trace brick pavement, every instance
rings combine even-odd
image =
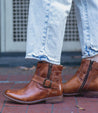
[[[0,113],[98,113],[98,99],[96,98],[77,97],[73,96],[74,97],[64,97],[64,101],[63,103],[51,104],[47,104],[43,103],[27,105],[19,104],[12,102],[4,97],[2,94],[3,91],[9,88],[21,88],[27,84],[32,77],[32,73],[34,73],[34,70],[23,70],[19,68],[0,68]],[[79,67],[66,67],[66,69],[64,69],[62,74],[63,78],[63,82],[64,82],[72,77],[73,74],[75,73],[78,68]]]

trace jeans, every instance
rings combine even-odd
[[[64,36],[65,28],[67,17],[70,11],[72,3],[72,0],[30,0],[29,15],[28,21],[27,38],[26,54],[26,58],[30,58],[39,60],[43,60],[51,63],[58,64],[59,66],[60,62],[62,49]],[[77,21],[78,25],[79,35],[81,44],[82,54],[82,58],[85,58],[94,56],[98,54],[98,1],[96,0],[74,0],[76,12]]]

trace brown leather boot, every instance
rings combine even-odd
[[[73,77],[67,82],[63,84],[63,89],[64,95],[76,95],[81,94],[85,96],[93,96],[98,97],[98,63],[96,62],[95,62],[88,60],[83,59],[81,65],[79,69]]]
[[[22,104],[27,103],[25,104],[37,103],[42,101],[51,102],[49,103],[61,102],[63,97],[62,94],[63,96],[63,92],[62,81],[61,74],[63,67],[62,65],[57,65],[49,63],[44,61],[39,61],[41,62],[38,62],[36,70],[32,79],[30,83],[25,86],[24,88],[17,90],[12,89],[8,90],[6,90],[4,95],[8,98],[19,103],[24,103]]]

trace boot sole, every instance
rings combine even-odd
[[[97,92],[91,91],[87,92],[85,92],[77,93],[67,94],[63,94],[63,96],[81,96],[94,98],[98,98],[98,90]]]
[[[88,91],[90,92],[83,92],[80,94],[86,97],[98,98],[98,92]]]
[[[41,102],[52,103],[52,104],[57,103],[63,102],[63,95],[61,96],[51,97],[38,100],[34,101],[23,101],[15,99],[10,97],[5,94],[3,94],[5,97],[9,99],[18,103],[25,104],[33,104]]]

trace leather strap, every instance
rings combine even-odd
[[[88,68],[87,73],[85,77],[81,86],[79,89],[79,92],[81,92],[85,85],[89,76],[90,71],[92,68],[93,62],[95,61],[90,61],[89,67]]]
[[[52,71],[52,65],[54,64],[49,63],[48,71],[47,76],[48,79],[50,79],[51,69]]]
[[[31,79],[34,81],[42,85],[43,87],[48,88],[58,89],[59,87],[59,85],[57,83],[50,80],[46,78],[44,78],[36,75]]]

